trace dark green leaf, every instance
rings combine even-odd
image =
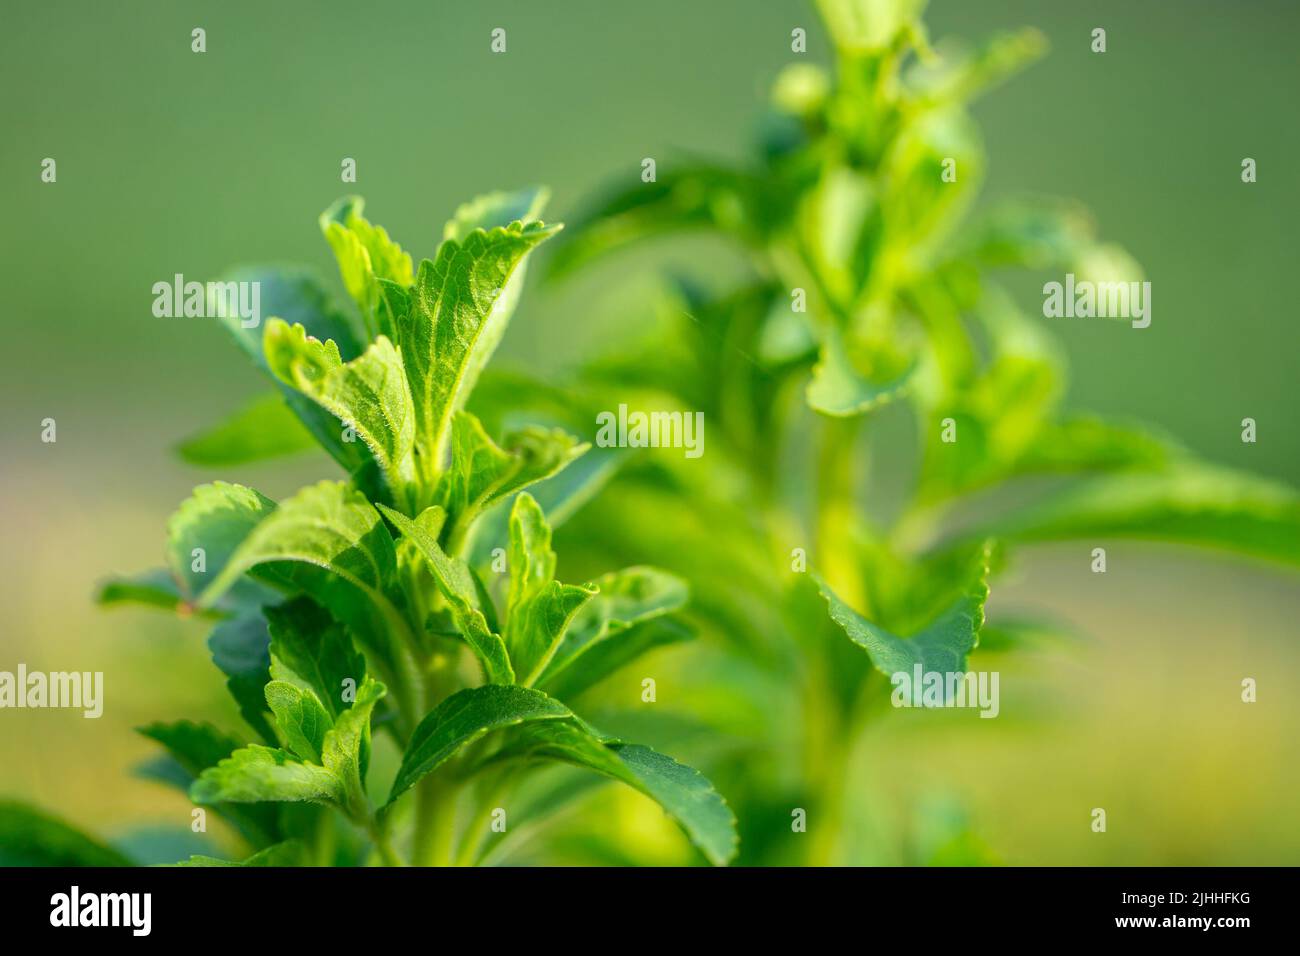
[[[569,709],[539,691],[517,686],[486,685],[464,690],[450,696],[422,720],[410,740],[389,797],[390,804],[425,775],[432,772],[466,745],[490,731],[517,725],[528,721],[549,720],[571,717]]]
[[[131,860],[63,822],[22,804],[8,800],[0,802],[0,867],[116,867],[133,865]]]
[[[986,546],[981,551],[961,594],[933,621],[917,633],[906,638],[896,636],[860,615],[838,598],[819,577],[818,584],[829,606],[831,618],[843,628],[851,640],[866,650],[874,666],[888,677],[898,673],[912,674],[914,666],[920,664],[923,673],[965,673],[967,656],[978,643],[978,634],[984,619],[984,605],[989,593],[987,578],[991,550]]]
[[[181,443],[176,450],[181,458],[190,464],[202,467],[228,467],[297,453],[317,447],[316,440],[279,393],[268,393],[254,399],[221,423],[204,430]]]
[[[257,611],[239,614],[218,624],[207,639],[214,663],[227,677],[227,686],[246,722],[268,741],[274,741],[275,737],[266,718],[267,711],[264,688],[270,677],[269,635],[266,620]]]

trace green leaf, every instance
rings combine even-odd
[[[357,651],[345,629],[310,598],[300,597],[276,607],[269,607],[265,610],[270,633],[271,670],[276,679],[299,684],[312,691],[334,719],[350,706],[344,699],[344,690],[360,688],[366,677],[365,659]]]
[[[772,218],[762,181],[747,173],[708,163],[657,169],[657,182],[639,183],[608,196],[587,214],[561,245],[550,265],[551,276],[567,275],[595,259],[637,241],[667,233],[709,228],[751,243]]]
[[[942,57],[933,69],[921,70],[922,82],[916,82],[917,74],[913,74],[914,83],[927,110],[967,103],[1009,77],[1023,70],[1047,52],[1047,41],[1041,32],[1031,27],[994,36],[973,55]]]
[[[69,825],[18,802],[0,799],[0,867],[117,867],[134,865],[130,859]]]
[[[330,718],[314,695],[284,681],[268,683],[268,699],[288,740],[305,751],[320,750],[320,763],[308,759],[300,760],[284,750],[253,744],[241,749],[202,773],[190,790],[194,802],[313,802],[337,805],[356,821],[366,818],[369,809],[364,790],[364,755],[369,749],[370,721],[375,704],[385,695],[385,686],[368,677],[358,690],[355,702],[329,726]]]
[[[819,362],[813,368],[813,377],[807,388],[807,401],[813,409],[828,415],[840,417],[862,414],[902,397],[910,386],[915,367],[911,366],[900,373],[878,376],[869,376],[858,369],[848,355],[840,333],[828,327],[824,333]]]
[[[529,223],[538,220],[550,197],[550,191],[544,187],[532,187],[512,192],[499,191],[481,195],[460,206],[444,228],[443,239],[462,242],[476,229],[489,230],[498,227],[506,227],[516,222]]]
[[[423,458],[433,465],[443,460],[453,413],[463,405],[479,374],[500,341],[521,290],[522,267],[529,252],[560,228],[536,222],[470,232],[463,240],[444,240],[435,259],[421,261],[408,313],[400,319],[396,337],[406,366],[418,420],[417,437]]]
[[[202,467],[228,467],[297,453],[317,447],[316,440],[279,393],[268,393],[254,399],[226,420],[191,437],[177,447],[178,455],[188,463]]]
[[[211,583],[220,578],[234,552],[255,527],[275,509],[275,504],[255,491],[243,486],[219,481],[198,486],[169,519],[167,552],[170,566],[188,599],[193,599],[211,587]],[[204,606],[212,606],[212,601],[200,601]]]
[[[567,718],[572,716],[568,708],[539,691],[512,685],[486,685],[460,691],[447,698],[421,721],[408,744],[388,800],[389,805],[422,778],[435,770],[468,744],[491,731],[532,721]]]
[[[205,771],[228,757],[241,747],[241,741],[208,724],[182,720],[171,723],[157,722],[137,729],[139,733],[161,744],[183,774],[179,778],[167,781],[187,789]],[[280,838],[280,822],[276,807],[251,805],[238,807],[220,806],[217,811],[232,823],[254,844],[264,844]]]
[[[322,761],[325,768],[342,782],[344,796],[343,807],[356,819],[364,818],[369,809],[364,783],[371,734],[370,721],[375,706],[386,693],[385,686],[368,677],[357,691],[355,700],[350,708],[339,715],[332,728],[325,736],[322,747]]]
[[[511,663],[520,683],[531,685],[545,669],[562,640],[573,617],[596,593],[594,589],[561,584],[553,579],[556,557],[551,548],[551,531],[536,501],[525,492],[516,497],[509,524],[510,537],[508,553],[510,581],[505,641]]]
[[[538,683],[549,693],[562,699],[571,699],[655,648],[693,640],[696,634],[689,628],[671,618],[654,618],[617,632],[617,639],[596,641],[588,646],[579,656],[580,666],[572,667],[567,666],[554,674],[545,673]]]
[[[314,693],[283,680],[271,680],[265,687],[266,700],[272,711],[287,747],[301,759],[319,764],[326,734],[332,726],[332,720]]]
[[[984,620],[984,605],[989,593],[987,580],[992,547],[985,545],[980,552],[963,590],[949,606],[919,632],[906,638],[898,637],[859,614],[838,598],[824,581],[817,577],[818,586],[829,606],[830,616],[846,633],[852,641],[866,650],[874,666],[888,677],[901,672],[911,674],[918,663],[924,673],[965,673],[967,656],[978,644],[978,634]]]
[[[245,537],[218,576],[201,595],[200,605],[211,605],[245,573],[255,569],[269,580],[307,593],[348,627],[387,678],[413,690],[399,702],[407,709],[402,716],[413,723],[416,715],[408,711],[419,703],[411,698],[420,682],[410,653],[415,641],[404,618],[388,596],[396,573],[396,554],[393,541],[378,512],[360,492],[340,482],[325,481],[304,488],[270,512]]]
[[[337,344],[345,361],[360,355],[364,341],[347,316],[330,301],[330,296],[315,276],[309,270],[262,267],[238,269],[223,276],[223,281],[258,283],[260,312],[263,317],[277,317],[290,324],[302,324],[311,336],[322,341],[331,340]],[[267,370],[263,349],[263,330],[260,325],[244,327],[238,316],[221,319],[240,347],[259,368]]]
[[[926,0],[819,0],[818,8],[836,45],[843,54],[861,54],[869,52],[880,52],[894,43],[900,34],[916,23]]]
[[[419,521],[414,521],[394,510],[380,504],[379,508],[407,540],[413,544],[428,562],[439,591],[450,606],[454,623],[483,666],[485,677],[491,684],[513,684],[515,677],[505,644],[500,636],[492,632],[480,607],[480,598],[470,569],[464,562],[446,555],[437,542],[436,537]]]
[[[547,686],[576,664],[576,671],[589,672],[588,653],[603,642],[623,639],[627,632],[639,625],[675,611],[684,606],[689,596],[689,588],[686,582],[666,572],[651,567],[632,567],[605,575],[594,581],[598,593],[575,616],[556,652],[538,680],[538,686]]]
[[[522,725],[503,756],[545,756],[587,768],[624,783],[654,799],[677,823],[713,865],[724,865],[734,857],[737,847],[736,821],[726,803],[707,779],[697,771],[643,746],[628,744],[602,736],[575,717],[570,719]]]
[[[225,277],[234,281],[257,282],[260,290],[261,315],[268,317],[277,317],[292,325],[302,324],[310,336],[321,341],[334,341],[343,360],[348,361],[360,355],[366,338],[357,331],[350,320],[334,306],[318,280],[307,271],[262,268],[239,270]],[[355,474],[366,465],[369,457],[363,444],[343,441],[341,424],[334,416],[311,400],[276,380],[277,386],[289,406],[319,443],[349,474]],[[270,374],[263,348],[263,329],[261,325],[244,328],[237,318],[223,320],[239,345],[260,369]]]
[[[234,802],[239,803],[268,801],[287,802],[309,801],[343,806],[346,798],[343,781],[324,767],[300,761],[286,751],[255,744],[250,745],[234,752],[215,766],[204,771],[191,788],[190,797],[196,803]]]
[[[1083,415],[1070,415],[1058,420],[1047,423],[1032,446],[1019,457],[1014,468],[1015,474],[1060,473],[1158,467],[1172,461],[1181,452],[1171,440],[1155,433],[1150,428]]]
[[[154,569],[134,576],[110,579],[101,585],[96,597],[98,603],[105,606],[121,604],[138,604],[175,612],[183,616],[196,613],[187,595],[183,593],[173,574],[165,569]],[[222,611],[209,609],[196,612],[205,617],[222,617]]]
[[[241,861],[228,861],[201,855],[193,855],[186,861],[174,865],[181,867],[292,867],[302,865],[306,856],[302,844],[294,840],[287,840],[268,847]]]
[[[1162,471],[1117,473],[1069,482],[1059,491],[996,522],[998,535],[1025,542],[1112,536],[1165,540],[1226,549],[1295,565],[1300,563],[1300,495],[1284,484],[1217,467],[1186,463]],[[982,532],[978,526],[966,532],[972,536]]]
[[[334,343],[310,338],[304,328],[273,319],[266,326],[264,343],[269,368],[280,380],[312,399],[350,428],[365,442],[398,502],[407,500],[416,475],[413,454],[415,434],[415,415],[401,357],[388,339],[380,335],[360,358],[344,364]]]
[[[584,454],[558,473],[532,487],[529,492],[541,505],[553,528],[560,527],[598,495],[616,474],[636,458],[637,450],[622,448],[595,448]],[[470,542],[470,556],[476,568],[490,562],[492,549],[507,539],[510,509],[503,505],[489,510],[479,518]]]
[[[267,708],[264,689],[270,678],[269,634],[266,620],[257,612],[245,612],[219,623],[209,635],[208,644],[214,663],[227,677],[227,686],[246,722],[269,742],[276,739],[266,718]]]
[[[173,723],[156,722],[137,729],[139,733],[163,745],[171,756],[191,775],[198,776],[204,770],[215,765],[241,746],[241,741],[221,731],[209,724],[189,721],[178,721]]]
[[[1060,269],[1073,270],[1097,242],[1093,219],[1082,204],[1071,201],[1034,199],[999,204],[987,211],[964,232],[962,248],[992,266],[1019,266],[1036,270]]]
[[[386,280],[400,286],[411,286],[413,278],[411,257],[391,240],[385,230],[368,222],[362,215],[364,200],[356,195],[337,200],[319,219],[322,232],[334,251],[346,289],[360,308],[372,337],[380,333],[392,335],[394,329],[381,327],[379,320],[379,280]]]
[[[200,595],[200,603],[208,606],[245,573],[267,562],[298,562],[325,569],[357,589],[377,604],[388,605],[384,590],[394,573],[396,561],[393,543],[379,515],[364,495],[340,482],[323,481],[303,489],[277,507],[260,496],[256,496],[269,506],[256,523],[241,525],[242,536],[229,551],[229,558]]]
[[[506,434],[503,449],[487,435],[477,417],[466,411],[459,411],[454,415],[452,430],[452,466],[446,477],[447,489],[443,499],[454,523],[453,534],[467,534],[473,522],[482,511],[515,493],[560,471],[590,447],[561,429],[529,427]]]

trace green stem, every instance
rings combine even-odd
[[[859,417],[839,418],[822,418],[816,468],[816,513],[814,517],[814,544],[817,564],[828,581],[838,588],[856,579],[856,563],[853,558],[852,533],[858,524],[854,499],[855,469],[859,431],[863,420]]]
[[[413,860],[417,866],[451,866],[457,790],[455,782],[445,774],[432,774],[425,777],[416,787],[415,826],[413,840]]]
[[[455,866],[474,866],[477,860],[488,831],[488,824],[500,796],[505,789],[507,778],[506,774],[499,771],[481,786],[475,796],[477,803],[474,813],[465,830],[455,857]]]
[[[365,828],[382,860],[386,866],[399,867],[407,865],[393,847],[388,834],[387,822],[372,814],[365,822]]]

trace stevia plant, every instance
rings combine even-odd
[[[636,565],[581,585],[558,582],[549,520],[526,487],[560,473],[588,449],[564,431],[525,425],[494,438],[465,404],[517,304],[529,254],[559,229],[538,219],[546,195],[534,190],[483,196],[456,211],[433,258],[416,263],[381,228],[364,219],[361,199],[342,199],[319,219],[356,312],[335,309],[323,288],[302,271],[244,270],[231,279],[261,283],[265,328],[228,325],[248,355],[274,379],[276,390],[182,447],[188,460],[223,466],[320,445],[346,470],[346,480],[322,480],[277,503],[248,487],[218,481],[197,487],[167,524],[167,569],[105,586],[104,603],[143,603],[215,620],[209,647],[248,728],[243,734],[185,720],[142,728],[167,754],[150,773],[185,788],[194,804],[224,816],[249,844],[248,864],[475,864],[491,846],[506,795],[543,763],[567,763],[621,782],[658,801],[710,863],[725,864],[736,851],[735,823],[724,801],[702,775],[651,749],[601,734],[556,696],[557,687],[588,687],[645,646],[686,600],[685,584],[665,571]],[[65,836],[56,823],[28,815],[24,838],[36,859]],[[474,566],[467,560],[484,515],[502,514],[489,542],[490,563]],[[372,739],[388,736],[402,757],[381,779],[372,767]],[[9,822],[27,812],[9,807]]]
[[[667,562],[688,578],[707,633],[678,693],[699,725],[697,738],[717,742],[711,768],[742,820],[742,862],[985,862],[997,858],[959,818],[927,843],[889,832],[854,789],[852,767],[869,729],[888,717],[889,676],[899,671],[960,672],[1059,631],[1050,614],[1006,612],[984,623],[989,575],[1032,542],[1083,539],[1082,568],[1097,542],[1125,536],[1221,547],[1295,565],[1300,562],[1300,500],[1291,488],[1201,462],[1149,427],[1063,410],[1065,361],[1042,321],[1028,317],[1003,279],[1010,270],[1125,281],[1141,279],[1139,267],[1120,247],[1098,240],[1088,214],[1070,202],[1034,198],[975,209],[985,158],[967,105],[1045,51],[1044,39],[1032,30],[1001,36],[974,53],[930,45],[917,0],[820,0],[835,55],[832,70],[797,61],[777,76],[759,150],[742,166],[679,156],[659,157],[655,182],[634,181],[597,205],[551,260],[556,277],[599,266],[603,257],[636,241],[704,235],[741,253],[739,282],[691,272],[673,275],[645,343],[590,362],[568,396],[539,388],[534,403],[577,428],[616,404],[705,411],[710,450],[699,462],[664,453],[627,464],[617,481],[569,525],[571,546],[610,560],[628,551]],[[1116,341],[1143,331],[1115,325]],[[891,777],[891,768],[872,764],[871,777]],[[802,810],[806,834],[789,822]],[[522,394],[515,381],[500,396]]]

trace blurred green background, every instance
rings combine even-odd
[[[334,275],[315,216],[343,192],[363,193],[369,214],[416,256],[430,255],[454,205],[479,192],[540,182],[554,188],[550,218],[571,217],[599,189],[638,177],[642,156],[746,155],[774,73],[791,60],[790,29],[809,30],[809,59],[825,61],[825,34],[804,2],[390,2],[9,2],[0,38],[4,144],[0,167],[13,227],[0,234],[5,283],[0,574],[0,668],[104,670],[109,702],[99,722],[56,711],[0,711],[0,793],[33,800],[99,833],[120,837],[142,826],[188,824],[186,801],[127,773],[151,748],[130,729],[151,719],[232,714],[203,644],[204,627],[132,610],[103,613],[90,604],[97,579],[159,564],[166,517],[193,484],[216,477],[248,482],[274,498],[333,468],[321,457],[212,476],[175,461],[171,446],[263,387],[214,320],[153,317],[151,285],[178,272],[201,281],[242,263],[303,262]],[[1078,197],[1091,207],[1104,237],[1123,243],[1144,266],[1153,285],[1153,326],[1137,334],[1111,322],[1054,322],[1072,363],[1071,405],[1160,424],[1207,458],[1296,483],[1300,453],[1294,414],[1298,327],[1288,286],[1300,194],[1285,165],[1300,153],[1300,130],[1293,121],[1300,8],[1291,2],[931,2],[931,36],[978,39],[999,30],[1034,24],[1052,41],[1048,59],[976,105],[990,158],[986,196],[1042,194]],[[1086,637],[1021,660],[1023,691],[1006,690],[995,734],[968,720],[888,723],[867,738],[856,786],[882,862],[897,862],[933,792],[953,796],[992,851],[1009,863],[1300,863],[1297,820],[1300,650],[1294,639],[1300,596],[1295,577],[1266,565],[1194,551],[1101,541],[1110,547],[1110,573],[1091,576],[1078,548],[1037,548],[994,590],[995,603],[1053,607]],[[534,282],[498,357],[556,378],[579,357],[638,332],[649,262],[733,265],[723,250],[684,244],[609,262],[564,286]],[[1110,832],[1091,834],[1088,812],[1106,806]],[[1259,680],[1259,703],[1239,703],[1243,676]],[[341,158],[357,159],[357,185],[339,183]],[[1240,183],[1242,157],[1259,161],[1259,183]],[[1258,444],[1239,442],[1241,418],[1258,420]],[[1106,27],[1108,53],[1089,52],[1089,31]],[[489,32],[507,29],[508,53],[489,53]],[[57,419],[58,443],[40,443],[40,421]],[[57,159],[58,183],[40,182],[42,158]],[[190,52],[190,30],[207,29],[207,53]],[[1017,289],[1034,310],[1038,291],[1029,282]],[[1016,720],[1017,703],[1046,717]]]

